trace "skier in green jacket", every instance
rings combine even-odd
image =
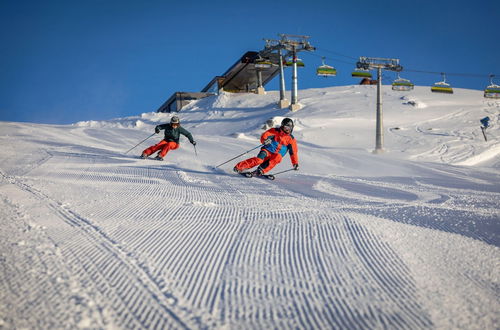
[[[164,139],[158,143],[144,150],[141,155],[141,158],[145,159],[157,151],[159,151],[155,159],[159,160],[163,160],[165,156],[170,150],[174,150],[180,147],[180,143],[179,145],[180,134],[186,136],[189,140],[191,144],[196,145],[196,141],[194,141],[192,134],[184,128],[180,126],[180,121],[178,116],[173,116],[170,121],[170,123],[159,125],[155,127],[155,133],[159,134],[160,130],[165,130],[164,135]]]

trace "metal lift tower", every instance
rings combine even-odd
[[[297,59],[297,53],[301,51],[313,51],[316,49],[308,43],[309,36],[304,36],[283,34],[279,34],[280,38],[279,40],[265,39],[266,43],[265,50],[270,53],[276,50],[278,51],[280,60],[280,100],[279,104],[281,108],[288,107],[288,102],[285,97],[285,86],[283,68],[283,50],[292,55],[293,63],[292,86],[291,103],[289,107],[292,112],[300,109],[300,106],[297,101],[298,97]]]
[[[377,103],[376,126],[376,145],[375,149],[372,153],[378,154],[384,152],[383,147],[383,126],[382,103],[382,96],[381,92],[382,80],[382,70],[387,70],[399,72],[403,70],[403,68],[399,63],[399,59],[376,58],[366,57],[360,57],[357,63],[357,68],[366,70],[377,69],[378,76],[377,77]]]

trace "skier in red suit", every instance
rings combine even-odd
[[[242,161],[237,164],[236,165],[233,170],[238,173],[242,173],[244,170],[252,168],[259,165],[257,169],[252,173],[255,175],[262,175],[270,171],[274,167],[281,162],[283,156],[288,152],[289,152],[292,165],[295,170],[299,170],[298,159],[298,152],[296,140],[292,134],[294,126],[292,119],[288,118],[283,119],[279,128],[271,128],[262,134],[260,140],[263,146],[257,156]]]
[[[180,126],[180,120],[178,116],[173,116],[170,121],[170,123],[159,125],[155,127],[155,133],[158,134],[161,130],[165,130],[164,133],[164,139],[157,144],[151,146],[143,151],[141,155],[141,158],[145,159],[155,152],[159,151],[155,159],[163,161],[164,158],[169,151],[172,150],[178,149],[180,145],[179,142],[181,134],[187,137],[191,144],[196,145],[196,141],[194,141],[192,134],[184,128]]]

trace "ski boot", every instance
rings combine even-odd
[[[253,178],[254,177],[259,176],[263,176],[264,174],[263,170],[259,167],[255,170],[256,171],[251,172]]]

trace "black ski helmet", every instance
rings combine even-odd
[[[281,127],[286,126],[290,128],[290,134],[293,130],[294,126],[293,120],[289,118],[284,118],[281,123]]]
[[[172,117],[171,118],[170,123],[173,124],[180,124],[180,120],[178,116],[174,116]]]

